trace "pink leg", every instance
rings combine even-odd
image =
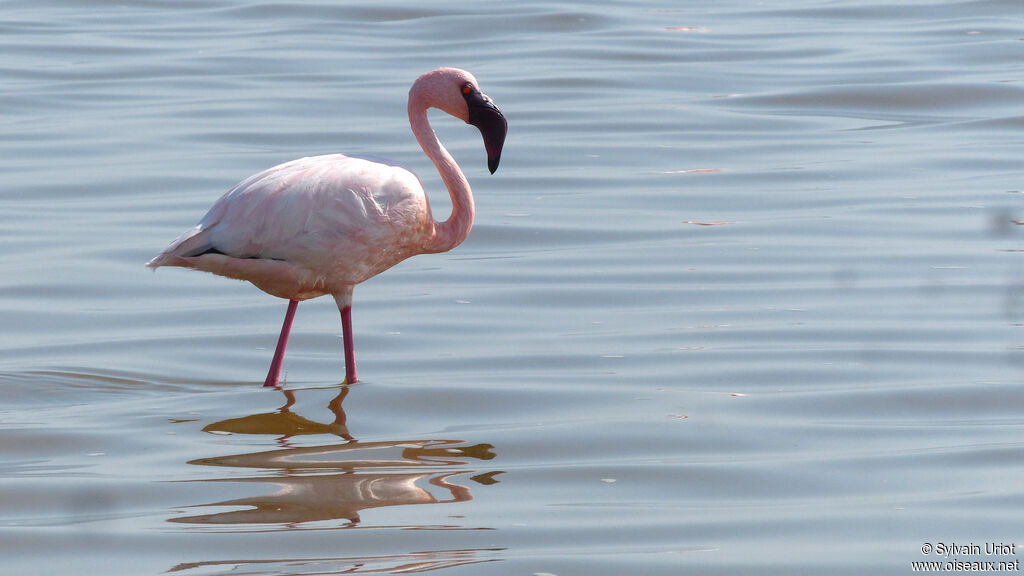
[[[263,387],[279,387],[279,377],[294,315],[298,304],[298,300],[290,300],[274,356],[265,382]]]
[[[346,374],[345,382],[349,384],[357,382],[357,376],[354,349],[354,344],[351,320],[351,306],[345,306],[341,311],[343,333]]]
[[[346,373],[345,383],[351,384],[357,381],[356,365],[355,361],[353,331],[352,332],[351,310],[353,291],[353,286],[346,286],[340,292],[333,294],[341,315],[343,334],[343,339]]]

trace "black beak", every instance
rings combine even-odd
[[[507,122],[502,113],[490,98],[468,83],[463,89],[463,95],[467,103],[469,114],[468,123],[478,128],[482,135],[488,160],[488,166],[490,173],[494,173],[498,166],[507,131]]]

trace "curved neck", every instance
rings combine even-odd
[[[468,236],[474,220],[475,208],[472,193],[468,182],[458,165],[441,143],[432,129],[427,118],[427,110],[431,105],[428,99],[418,93],[410,94],[408,112],[412,130],[420,146],[436,167],[449,192],[452,205],[452,213],[446,221],[439,223],[435,222],[433,235],[424,247],[424,252],[431,253],[448,251],[462,243]]]

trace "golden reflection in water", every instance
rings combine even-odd
[[[500,560],[496,555],[502,548],[473,550],[449,550],[391,555],[352,557],[296,559],[240,560],[183,563],[171,568],[167,573],[201,573],[207,576],[218,574],[287,574],[293,576],[302,575],[367,574],[406,574],[445,569]]]
[[[283,441],[294,436],[320,434],[333,434],[348,440],[355,440],[350,434],[346,425],[347,417],[342,405],[349,392],[349,386],[343,385],[338,395],[331,400],[327,407],[335,414],[335,421],[326,425],[305,418],[290,411],[296,400],[294,391],[281,389],[287,402],[274,413],[256,414],[240,418],[224,420],[210,424],[203,428],[204,432],[243,434],[269,434],[281,436]]]
[[[261,471],[261,475],[213,478],[198,482],[227,482],[274,487],[269,493],[217,502],[196,507],[227,507],[231,510],[170,518],[170,522],[201,525],[234,531],[353,528],[361,524],[360,512],[368,509],[402,505],[451,503],[473,500],[467,480],[482,485],[494,484],[500,471],[480,472],[466,468],[472,460],[485,461],[495,458],[491,444],[465,445],[464,440],[428,439],[360,442],[349,433],[342,404],[350,388],[344,385],[328,405],[336,419],[327,425],[307,419],[290,411],[295,404],[295,391],[283,390],[286,402],[277,412],[219,421],[205,427],[204,431],[215,433],[279,435],[279,449],[198,459],[188,462],[192,465]],[[334,435],[346,442],[312,446],[291,447],[289,438],[317,434]],[[401,526],[405,528],[462,528],[448,525]]]

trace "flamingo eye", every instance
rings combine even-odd
[[[462,90],[463,95],[467,95],[473,92],[473,88],[471,84],[467,83],[463,85]]]

